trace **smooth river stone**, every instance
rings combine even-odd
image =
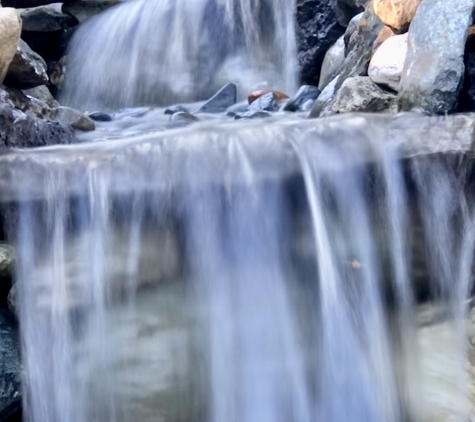
[[[401,79],[399,105],[401,110],[406,111],[416,108],[435,114],[443,114],[454,110],[457,104],[459,93],[461,89],[464,70],[464,55],[467,33],[472,22],[473,0],[433,0],[422,2],[410,26],[408,38],[408,51]]]

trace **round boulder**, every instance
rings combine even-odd
[[[0,8],[0,83],[3,82],[11,62],[17,50],[18,43],[20,39],[22,25],[21,20],[16,10],[12,8]]]

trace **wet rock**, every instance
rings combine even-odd
[[[19,110],[33,117],[46,118],[51,118],[51,108],[47,104],[42,101],[35,98],[31,98],[26,95],[20,90],[16,88],[5,86],[4,85],[0,91],[0,97],[2,101],[7,101],[10,105]]]
[[[411,23],[422,0],[373,0],[373,5],[375,13],[381,20],[385,24],[393,29],[397,33],[402,33],[406,31]],[[450,2],[446,2],[448,6]]]
[[[235,120],[244,119],[249,119],[266,118],[271,116],[270,112],[259,110],[248,110],[248,111],[244,113],[240,113],[235,115]]]
[[[310,117],[314,118],[323,115],[329,114],[330,112],[331,103],[335,95],[336,87],[340,76],[337,76],[324,88],[314,103],[310,115]]]
[[[352,36],[356,31],[358,27],[360,21],[364,14],[363,11],[352,18],[349,23],[345,31],[343,38],[344,38],[345,52],[345,58],[348,53],[348,49],[350,40]]]
[[[109,114],[101,112],[93,112],[86,115],[90,118],[95,121],[102,122],[107,122],[112,121],[112,117]]]
[[[0,83],[2,83],[6,75],[11,62],[16,53],[17,47],[21,32],[21,21],[15,9],[11,8],[0,8]]]
[[[248,101],[243,101],[241,102],[231,106],[226,109],[226,113],[227,115],[232,117],[239,113],[243,113],[247,111],[249,106]]]
[[[320,76],[318,87],[321,91],[332,80],[341,72],[341,68],[345,60],[345,49],[344,38],[342,35],[337,41],[327,52],[323,61]]]
[[[58,0],[2,0],[1,4],[5,7],[24,8],[30,8],[49,4],[58,2],[56,1]]]
[[[20,359],[19,347],[17,339],[18,335],[15,327],[14,320],[8,312],[4,310],[0,310],[0,420],[3,420],[18,410],[21,406],[22,395],[21,390],[21,371],[22,371]]]
[[[297,36],[298,57],[300,68],[300,77],[303,84],[318,86],[319,75],[325,55],[329,48],[337,41],[340,36],[344,34],[347,22],[344,22],[342,11],[335,0],[297,0],[296,10]]]
[[[372,52],[372,46],[384,25],[374,13],[371,3],[369,3],[360,21],[356,30],[350,39],[348,47],[348,53],[343,64],[339,80],[337,85],[337,89],[341,86],[346,79],[350,77],[367,75],[367,71]]]
[[[330,110],[334,113],[359,112],[370,112],[393,111],[397,111],[397,98],[395,94],[385,91],[377,85],[368,77],[363,77],[359,76],[346,79],[336,94]]]
[[[14,269],[15,261],[15,251],[13,247],[4,243],[0,243],[0,278],[11,278]]]
[[[52,108],[59,107],[59,103],[55,99],[48,88],[45,86],[38,86],[31,89],[23,90],[24,94],[31,98],[35,98],[45,103]]]
[[[0,146],[24,148],[60,144],[70,144],[74,139],[74,131],[70,128],[58,122],[44,120],[30,115],[16,109],[7,102],[0,102]]]
[[[268,92],[258,98],[250,104],[248,110],[259,111],[259,110],[266,111],[274,111],[276,108],[277,95],[273,92]]]
[[[407,32],[406,34],[394,36],[387,39],[375,52],[370,62],[368,70],[368,74],[372,81],[378,84],[383,85],[392,89],[398,91],[407,51]]]
[[[321,91],[316,87],[308,85],[302,85],[292,99],[286,103],[282,110],[287,111],[296,111],[300,110],[304,111],[304,105],[307,104],[305,107],[309,107],[308,106],[308,101],[313,101],[317,99]]]
[[[62,56],[59,60],[53,60],[48,62],[48,73],[50,82],[49,87],[53,95],[58,95],[57,94],[61,89],[63,85],[66,71],[66,56]]]
[[[399,105],[401,110],[410,110],[417,107],[427,112],[440,114],[452,111],[456,108],[458,96],[462,86],[462,80],[464,69],[463,59],[467,34],[472,21],[473,0],[459,0],[455,2],[448,2],[444,0],[423,1],[418,9],[409,29],[408,42],[408,51],[401,79]]]
[[[91,131],[95,129],[95,125],[93,120],[81,112],[77,110],[64,106],[60,106],[53,110],[53,117],[57,120],[63,124],[68,125],[75,129],[83,131]]]
[[[463,86],[459,96],[457,111],[463,112],[470,111],[475,111],[475,35],[471,35],[467,40],[466,49],[464,57],[464,63],[465,67],[464,71]]]
[[[302,104],[301,109],[302,111],[307,112],[305,111],[310,111],[312,109],[315,102],[315,100],[311,99],[308,100]]]
[[[47,73],[47,66],[43,58],[33,51],[23,40],[19,40],[17,50],[11,62],[5,79],[5,83],[11,86],[23,89],[28,89],[47,84],[49,80]]]
[[[199,118],[188,112],[180,111],[171,115],[169,120],[172,121],[199,121]]]
[[[178,112],[182,112],[189,113],[189,110],[185,107],[181,105],[175,105],[177,106],[172,106],[168,108],[164,111],[164,114],[167,114],[171,115]]]
[[[98,14],[107,9],[121,3],[122,0],[66,0],[63,5],[62,9],[63,13],[71,16],[78,20],[80,23],[93,16]]]
[[[204,104],[201,107],[198,111],[208,113],[215,113],[224,112],[227,108],[236,103],[236,96],[237,90],[235,84],[229,83],[222,88],[211,98]]]
[[[363,11],[365,7],[370,0],[337,0],[337,3],[343,14],[345,21],[350,21],[352,17]]]
[[[248,103],[251,104],[258,99],[263,96],[267,94],[272,93],[275,95],[276,100],[284,100],[289,98],[287,95],[279,91],[273,90],[259,90],[251,93],[248,97]]]
[[[22,30],[29,32],[50,32],[59,31],[71,24],[71,17],[62,13],[61,9],[62,3],[55,3],[47,5],[31,8],[21,10],[20,14],[23,24]]]
[[[21,16],[23,20],[22,39],[36,52],[46,59],[59,59],[65,52],[72,30],[77,24],[77,20],[61,12],[61,3],[55,3],[53,4],[26,9],[21,10]]]

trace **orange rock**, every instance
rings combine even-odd
[[[274,93],[278,101],[288,99],[289,97],[285,94],[281,92],[273,90],[259,90],[253,92],[248,96],[248,100],[249,104],[253,103],[256,100],[262,96],[268,93]]]

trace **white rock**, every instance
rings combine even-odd
[[[17,50],[17,46],[20,39],[22,24],[18,12],[13,8],[0,8],[0,83],[2,83],[4,79],[10,64]]]
[[[398,92],[404,64],[408,48],[407,45],[408,33],[401,35],[393,36],[384,41],[381,45],[375,52],[370,62],[368,70],[368,74],[372,81],[378,84],[384,85]]]

